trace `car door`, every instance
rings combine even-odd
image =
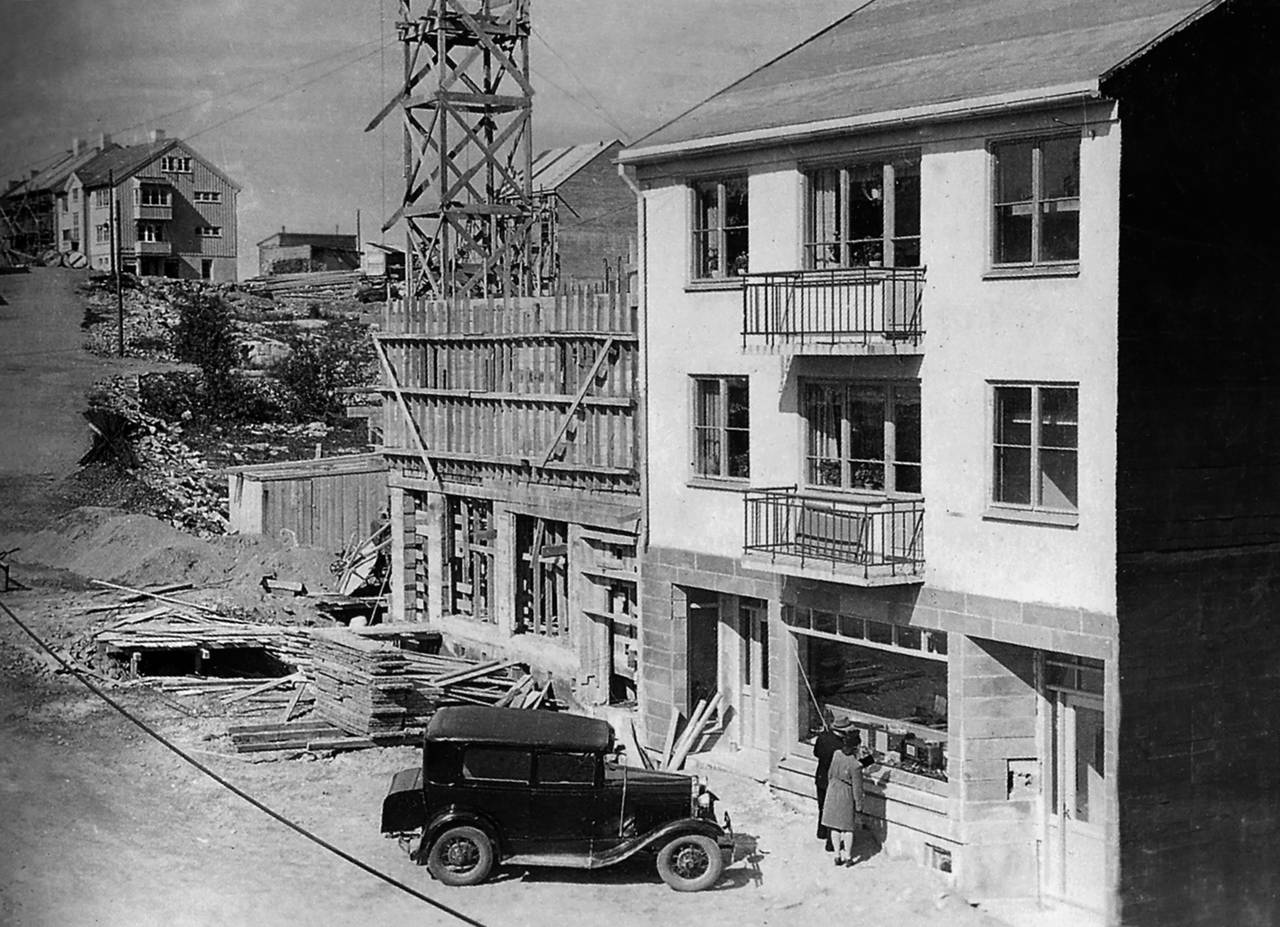
[[[495,821],[512,852],[521,852],[521,847],[528,842],[531,832],[530,804],[528,798],[532,780],[532,750],[490,745],[467,745],[463,751],[461,773],[453,790],[456,802]]]
[[[562,855],[585,855],[589,850],[599,812],[602,772],[602,760],[598,754],[569,751],[545,750],[538,752],[535,758],[535,774],[529,802],[530,830],[540,845],[535,852]]]

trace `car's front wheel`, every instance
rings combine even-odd
[[[455,886],[466,886],[478,884],[486,879],[493,868],[495,854],[492,842],[482,830],[471,826],[455,826],[441,833],[431,845],[427,858],[427,868],[434,878],[445,884]]]
[[[719,880],[724,868],[724,858],[716,841],[704,835],[688,834],[674,838],[663,847],[657,856],[657,869],[663,881],[676,891],[693,892],[709,888]]]

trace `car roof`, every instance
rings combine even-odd
[[[456,741],[586,751],[599,751],[611,749],[613,742],[613,731],[606,721],[572,714],[542,710],[515,709],[484,706],[441,707],[433,715],[427,726],[426,737],[427,742]]]

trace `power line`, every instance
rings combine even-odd
[[[266,805],[185,752],[100,689],[47,644],[4,603],[0,601],[0,607],[16,625],[78,681],[126,719],[178,757],[235,795],[302,836],[362,870],[472,927],[487,927],[483,923],[426,895],[344,851]]]
[[[609,111],[594,93],[586,82],[582,80],[568,60],[555,49],[536,28],[532,28],[532,33],[555,57],[561,61],[574,79],[583,89],[594,103],[597,110],[611,126],[621,133],[624,141],[630,141],[630,133],[613,118]],[[558,85],[552,84],[568,95],[568,91]],[[541,74],[550,83],[550,79]]]
[[[266,76],[232,88],[209,99],[185,105],[150,118],[126,126],[114,128],[106,134],[123,134],[148,124],[152,124],[200,107],[212,104],[279,79],[283,79],[340,56],[364,49],[372,45],[381,44],[382,49],[386,47],[381,34],[378,39],[363,42],[343,49],[311,60],[284,71],[278,71]],[[25,171],[50,163],[64,155],[66,151],[59,151],[45,158],[30,163],[21,169]],[[13,172],[11,167],[0,171],[0,176]]]
[[[566,88],[549,77],[541,71],[530,66],[531,72],[564,95],[566,99],[575,104],[585,112],[593,116],[599,116],[595,109],[585,103]],[[625,135],[625,131],[616,125],[611,123],[614,128]]]
[[[295,92],[306,88],[324,79],[376,55],[381,53],[382,47],[324,72],[309,80],[289,88],[275,95],[248,107],[194,133],[189,133],[184,136],[185,139],[193,139],[214,130]]]

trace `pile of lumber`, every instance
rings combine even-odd
[[[310,751],[351,749],[375,745],[370,738],[351,738],[342,729],[322,720],[237,725],[228,729],[236,753],[246,753],[289,750],[298,751]]]
[[[93,635],[98,655],[130,659],[132,671],[136,674],[140,657],[144,652],[182,651],[191,652],[196,667],[215,650],[255,648],[294,668],[305,668],[309,661],[309,645],[306,629],[293,626],[253,623],[221,613],[213,607],[176,598],[172,594],[179,586],[160,587],[165,591],[133,589],[94,579],[94,584],[129,594],[124,599],[108,604],[91,606],[83,611],[116,611],[118,620]],[[149,598],[151,604],[141,604]]]
[[[703,699],[698,702],[686,725],[680,730],[680,713],[673,714],[666,737],[661,757],[657,761],[658,768],[670,771],[679,771],[690,753],[697,752],[712,721],[722,704],[722,695],[717,691],[710,700]]]
[[[340,628],[314,630],[312,637],[312,670],[315,682],[317,715],[352,734],[379,734],[399,732],[408,728],[423,727],[437,706],[435,693],[418,685],[407,673],[411,663],[403,656],[407,652]]]
[[[181,696],[214,698],[227,712],[240,715],[279,715],[283,723],[296,714],[306,714],[315,703],[314,691],[303,673],[294,673],[286,676],[264,679],[256,677],[216,677],[194,676],[154,677],[146,680],[146,685],[158,691]]]
[[[254,295],[266,296],[280,302],[292,302],[310,300],[324,300],[351,297],[359,278],[359,272],[355,270],[340,270],[282,274],[251,278],[241,282],[242,289]]]
[[[376,735],[423,728],[438,706],[468,704],[537,708],[545,705],[551,691],[550,683],[539,687],[529,673],[512,680],[510,673],[518,662],[498,660],[478,662],[466,658],[400,649],[378,639],[382,635],[378,626],[363,629],[323,628],[312,632],[312,671],[316,688],[316,714],[355,735]]]

